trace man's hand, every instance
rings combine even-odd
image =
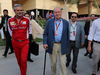
[[[84,43],[81,43],[81,46],[84,46]]]
[[[87,49],[90,54],[91,52],[91,45],[92,41],[89,41],[88,44],[88,48]]]
[[[42,46],[45,48],[43,49],[47,50],[48,49],[48,45],[46,44]]]
[[[85,35],[85,39],[87,39],[87,35]]]
[[[90,47],[89,45],[87,49],[90,54],[91,52],[91,45]]]

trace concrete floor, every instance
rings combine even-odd
[[[4,47],[0,47],[0,75],[20,75],[20,71],[18,66],[17,63],[16,59],[14,54],[9,55],[9,53],[7,57],[8,58],[3,57],[2,55],[4,51]],[[39,43],[40,48],[39,51],[40,49],[39,56],[37,56],[31,55],[31,58],[35,61],[31,63],[32,62],[28,62],[27,75],[43,75],[43,70],[44,56],[44,51],[42,42]],[[88,56],[86,57],[84,56],[85,50],[85,48],[81,48],[83,49],[80,49],[79,54],[78,61],[77,65],[78,63],[77,68],[77,74],[74,74],[77,75],[91,75],[92,71],[92,58],[91,60]],[[46,70],[46,74],[44,75],[51,75],[50,63],[48,54],[47,53],[47,57]],[[71,69],[71,63],[70,65],[67,69],[67,75],[74,75],[72,72]],[[55,75],[59,75],[59,61],[57,64],[57,74]],[[100,71],[96,74],[99,75],[100,75]]]

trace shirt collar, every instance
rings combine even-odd
[[[63,19],[61,18],[59,21],[61,21]],[[57,21],[58,21],[56,18],[54,19]]]
[[[71,22],[72,25],[76,25],[77,24],[77,20],[74,24]]]

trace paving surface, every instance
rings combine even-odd
[[[2,55],[4,51],[4,46],[2,47],[0,47],[0,75],[20,75],[20,71],[18,66],[17,63],[14,53],[10,55],[8,53],[7,58],[3,57]],[[40,47],[39,56],[37,56],[31,55],[31,58],[35,61],[31,63],[31,62],[26,63],[28,64],[27,73],[27,75],[43,75],[43,70],[44,56],[44,51],[42,42],[41,42],[39,43],[38,43]],[[79,73],[75,74],[76,75],[91,75],[92,71],[92,59],[91,59],[87,56],[88,57],[84,56],[85,50],[85,48],[81,48],[83,49],[80,49],[79,54],[78,63],[77,72]],[[46,70],[46,74],[44,75],[51,75],[50,63],[48,54],[47,53],[47,57]],[[67,69],[67,75],[74,75],[72,72],[71,69],[71,63],[70,65]],[[58,60],[57,67],[57,74],[55,75],[59,75],[59,62]],[[100,71],[96,74],[99,75],[100,75]]]

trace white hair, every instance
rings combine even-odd
[[[54,12],[55,10],[56,9],[60,9],[61,13],[62,11],[63,10],[59,7],[58,7],[54,8]]]

